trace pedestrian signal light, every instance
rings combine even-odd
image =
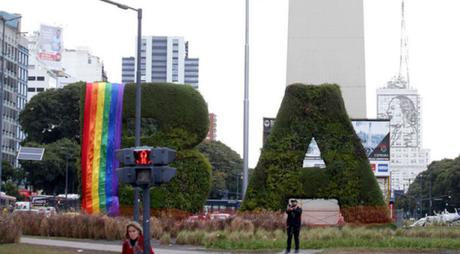
[[[135,150],[134,152],[135,162],[137,165],[147,165],[151,164],[150,155],[151,150],[149,149],[143,149],[139,150]]]

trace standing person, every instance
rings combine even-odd
[[[298,200],[292,199],[290,202],[286,211],[287,215],[287,246],[285,254],[286,253],[290,253],[291,248],[292,236],[294,236],[295,245],[295,249],[294,253],[299,253],[299,236],[301,224],[301,220],[302,208],[298,206],[297,201]]]
[[[134,221],[128,223],[126,227],[126,233],[125,237],[126,237],[123,243],[122,252],[122,254],[142,254],[144,253],[144,249],[143,230],[139,223],[138,223]],[[153,248],[152,250],[151,248],[150,253],[150,254],[154,254]]]

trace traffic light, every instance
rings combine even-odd
[[[117,159],[125,166],[117,169],[117,174],[119,178],[120,182],[131,184],[135,186],[142,186],[159,185],[170,181],[176,175],[176,169],[167,165],[175,160],[176,151],[170,148],[162,147],[151,147],[145,146],[141,147],[135,147],[116,150]]]

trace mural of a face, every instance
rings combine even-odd
[[[397,96],[392,98],[389,104],[386,112],[389,119],[390,119],[391,133],[391,143],[393,146],[406,147],[413,147],[418,145],[417,113],[414,104],[411,99],[406,96]]]

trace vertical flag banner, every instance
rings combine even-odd
[[[116,215],[119,213],[118,188],[118,182],[117,175],[115,171],[119,164],[114,151],[119,148],[121,143],[121,128],[124,85],[101,82],[97,83],[87,83],[86,88],[84,112],[81,165],[82,171],[82,207],[85,212],[90,214],[107,213],[110,215]]]

